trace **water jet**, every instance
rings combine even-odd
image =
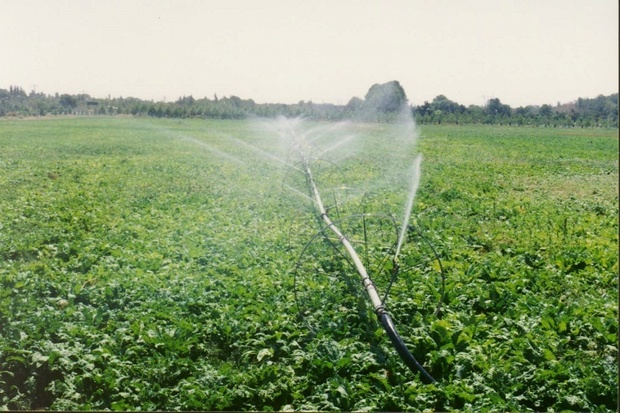
[[[434,379],[416,359],[409,350],[397,330],[385,304],[391,285],[399,275],[400,269],[398,258],[406,237],[414,199],[419,183],[421,159],[420,155],[415,157],[411,170],[411,179],[408,196],[405,206],[404,220],[400,231],[397,230],[394,218],[388,215],[372,214],[358,214],[352,217],[362,220],[359,242],[365,245],[361,248],[366,255],[361,257],[354,245],[357,241],[340,228],[339,223],[331,218],[329,208],[325,205],[314,174],[313,165],[317,160],[312,155],[313,147],[304,138],[306,134],[296,132],[290,127],[286,131],[289,135],[292,150],[297,154],[300,166],[295,169],[303,171],[306,186],[321,229],[303,249],[300,259],[308,252],[311,244],[320,237],[328,241],[355,270],[359,276],[373,311],[397,352],[408,368],[415,372],[419,372],[423,381],[427,383],[435,383]],[[383,298],[381,298],[378,290],[367,268],[369,263],[368,233],[370,225],[375,225],[392,227],[396,236],[395,246],[389,247],[389,251],[381,261],[380,267],[389,268],[392,278]],[[329,147],[333,149],[345,144],[353,138],[347,137],[344,142],[331,143]],[[297,291],[303,288],[302,283],[296,283],[296,295],[299,302],[304,300]],[[392,256],[391,262],[384,258]],[[341,246],[342,252],[334,246]],[[339,204],[335,202],[335,209]],[[322,294],[319,290],[315,294]]]

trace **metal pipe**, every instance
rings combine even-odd
[[[432,383],[436,382],[434,378],[430,375],[408,350],[404,342],[396,330],[391,317],[386,311],[381,300],[377,290],[359,256],[347,238],[330,219],[324,206],[319,192],[310,168],[310,163],[304,152],[300,150],[300,153],[310,191],[316,203],[321,218],[325,225],[334,232],[352,260],[361,278],[373,307],[374,311],[400,356],[408,367],[415,372],[416,370],[420,372],[425,382]]]

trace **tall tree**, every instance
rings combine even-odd
[[[442,112],[455,113],[460,113],[465,111],[465,107],[449,99],[443,95],[438,95],[432,100],[431,105],[433,110],[441,110]]]
[[[77,105],[77,100],[74,96],[67,94],[62,94],[59,101],[60,103],[64,108],[71,109],[75,108]]]
[[[384,84],[375,84],[370,88],[365,97],[364,107],[366,110],[381,113],[393,113],[398,112],[403,109],[407,102],[407,98],[404,90],[398,81],[391,81]]]
[[[503,117],[511,115],[511,107],[508,105],[502,104],[499,98],[493,98],[488,101],[486,108],[487,114],[493,117]]]

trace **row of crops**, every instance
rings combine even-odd
[[[313,329],[299,313],[294,266],[317,226],[306,198],[285,187],[288,166],[265,155],[273,151],[271,132],[251,121],[155,120],[124,118],[60,118],[0,121],[0,408],[78,410],[545,410],[616,411],[618,378],[618,130],[571,130],[462,126],[424,126],[417,150],[424,155],[422,176],[411,222],[432,244],[445,270],[446,286],[439,313],[436,280],[404,274],[391,289],[388,306],[408,347],[439,383],[427,385],[402,364],[357,286],[344,283],[316,291],[327,303]],[[341,162],[335,173],[357,183],[401,158],[389,140],[393,125],[351,124],[346,131],[364,143],[361,151]],[[375,187],[365,198],[367,207],[378,212],[400,211],[403,197]],[[319,269],[348,276],[348,267],[336,255],[316,254]],[[403,261],[415,254],[415,241],[403,247]],[[357,212],[345,201],[339,213]]]

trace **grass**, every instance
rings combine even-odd
[[[323,311],[325,329],[312,333],[297,315],[292,267],[316,226],[304,197],[281,188],[287,167],[239,142],[245,142],[272,152],[272,132],[246,121],[164,120],[121,118],[40,119],[0,121],[0,406],[12,409],[273,410],[617,410],[618,264],[618,130],[521,128],[478,126],[423,126],[418,149],[424,155],[423,174],[411,222],[432,242],[446,270],[447,287],[440,317],[434,314],[439,294],[430,273],[406,274],[392,287],[389,304],[400,332],[416,356],[440,383],[426,386],[402,364],[360,296],[359,287],[343,291],[332,285],[320,294],[331,306]],[[362,185],[408,157],[388,139],[396,132],[392,125],[349,125],[366,145],[329,176]],[[380,191],[384,176],[373,188],[381,195],[366,199],[373,212],[399,212],[403,195]],[[341,276],[349,271],[329,249],[322,249],[312,268]],[[403,262],[414,260],[416,243],[405,243]]]

